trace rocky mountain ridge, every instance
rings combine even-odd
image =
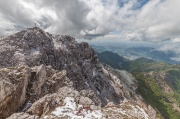
[[[43,31],[37,27],[24,30],[13,35],[0,38],[0,87],[1,85],[0,94],[0,118],[16,119],[33,118],[37,119],[42,118],[46,119],[53,118],[72,118],[76,119],[84,117],[89,118],[135,118],[157,118],[157,112],[149,105],[144,102],[140,96],[136,94],[137,84],[132,75],[124,71],[115,70],[109,67],[104,66],[98,62],[97,57],[93,49],[86,43],[78,43],[71,36],[53,35]]]

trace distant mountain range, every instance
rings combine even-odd
[[[129,60],[115,53],[113,53],[109,51],[104,51],[106,52],[97,53],[98,57],[98,58],[102,63],[107,64],[114,68],[122,70],[126,70],[133,74],[138,82],[138,93],[140,93],[146,101],[152,105],[155,108],[160,111],[164,118],[169,119],[179,119],[180,113],[180,65],[170,64],[163,62],[157,61],[150,59],[148,59],[144,57],[133,60]],[[141,50],[137,48],[135,52],[139,50],[141,51]]]
[[[97,55],[100,61],[105,63],[108,64],[114,68],[119,69],[121,69],[121,63],[128,61],[128,60],[123,57],[119,56],[118,54],[107,51],[101,53],[97,53]]]
[[[92,46],[96,51],[102,53],[100,52],[108,51],[116,53],[128,59],[133,60],[138,58],[145,57],[147,58],[156,60],[165,62],[173,64],[180,64],[180,61],[176,61],[172,59],[175,57],[176,57],[176,53],[171,51],[162,51],[155,49],[157,48],[149,47],[145,47],[141,46],[137,47],[125,47],[109,46],[96,46],[94,45]]]

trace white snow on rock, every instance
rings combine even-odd
[[[61,42],[56,39],[53,38],[54,48],[56,49],[60,49],[64,51],[67,51],[68,53],[68,50],[66,46],[67,45],[62,44]]]
[[[59,117],[63,117],[67,116],[71,119],[94,119],[92,118],[98,119],[102,119],[104,118],[102,113],[101,110],[93,110],[89,108],[91,107],[84,107],[81,105],[76,104],[76,101],[75,103],[74,98],[70,97],[66,97],[64,100],[65,105],[63,106],[58,107],[54,110],[56,111],[51,112],[51,114],[56,115],[54,116],[61,118]],[[46,115],[44,118],[48,118]]]
[[[95,77],[95,74],[96,76],[94,69],[93,71],[93,77]]]
[[[86,81],[85,83],[89,88],[89,85]]]

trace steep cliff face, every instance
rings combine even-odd
[[[142,100],[136,93],[137,84],[133,77],[128,73],[124,71],[115,70],[109,67],[105,67],[98,62],[94,50],[86,43],[78,43],[70,36],[61,36],[59,35],[55,36],[45,32],[40,29],[35,27],[20,32],[10,36],[0,38],[0,64],[1,70],[7,72],[0,76],[0,85],[5,88],[0,88],[0,114],[3,119],[13,114],[10,119],[17,118],[57,118],[63,117],[68,118],[76,115],[79,119],[83,114],[84,116],[91,115],[87,118],[101,118],[112,117],[115,115],[119,118],[124,117],[131,118],[135,117],[136,118],[140,117],[145,118],[151,117],[156,119],[157,113],[145,103]],[[112,108],[116,108],[114,112],[108,114],[106,110],[112,110]],[[7,74],[13,72],[13,78]],[[27,113],[20,113],[14,114],[13,113],[22,111]],[[16,97],[18,97],[18,101],[13,101]],[[70,113],[62,113],[63,110]],[[74,105],[73,107],[69,107],[70,105]],[[129,107],[125,108],[127,104]],[[122,112],[127,109],[128,111]],[[119,112],[121,110],[121,115]],[[12,67],[14,68],[7,68]]]
[[[153,107],[158,109],[163,116],[164,118],[177,119],[179,118],[180,114],[180,106],[179,94],[175,89],[171,87],[173,85],[169,84],[168,84],[167,80],[173,82],[174,79],[173,76],[166,72],[156,72],[153,71],[149,72],[137,73],[134,75],[138,81],[140,86],[139,86],[138,90],[143,96]],[[175,84],[175,81],[174,82]]]
[[[17,67],[19,68],[5,68],[0,70],[0,118],[3,118],[8,116],[13,112],[17,111],[24,103],[26,99],[26,90],[28,83],[29,73],[29,69],[27,68],[21,68]]]

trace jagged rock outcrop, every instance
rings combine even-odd
[[[40,29],[35,27],[20,32],[10,36],[0,38],[0,61],[1,70],[8,69],[7,73],[2,75],[0,81],[0,85],[4,86],[0,91],[1,98],[0,105],[0,114],[2,118],[12,115],[9,119],[37,118],[58,118],[62,117],[66,118],[72,116],[72,114],[77,115],[77,118],[81,118],[81,115],[91,115],[91,118],[108,118],[105,107],[111,103],[113,108],[117,108],[117,112],[115,111],[118,117],[139,118],[129,114],[142,115],[138,117],[146,118],[150,117],[156,118],[156,112],[145,103],[142,100],[136,93],[137,84],[134,78],[128,73],[124,71],[115,70],[109,67],[105,67],[98,62],[94,50],[86,43],[77,43],[74,38],[67,36],[61,36],[59,35],[55,36],[45,32]],[[116,106],[122,104],[127,104],[124,102],[131,102],[127,103],[132,107],[127,115],[124,111],[120,116],[119,111],[123,106]],[[8,72],[13,72],[13,78],[9,77]],[[68,102],[74,105],[74,107],[68,107]],[[17,96],[20,97],[18,101],[13,101]],[[69,112],[62,114],[62,109]],[[20,113],[14,114],[13,113],[22,111],[27,113]],[[112,108],[108,106],[107,110],[112,110]],[[109,117],[115,118],[111,114],[109,114]],[[15,76],[21,73],[21,77]],[[13,67],[11,70],[7,67],[8,67]]]
[[[32,104],[34,102],[40,98],[47,94],[56,92],[58,91],[60,87],[67,86],[72,86],[72,82],[66,77],[66,72],[64,71],[56,71],[47,66],[42,65],[31,68],[27,67],[27,66],[4,68],[0,70],[0,87],[1,85],[0,92],[0,117],[3,118],[8,116],[13,113],[18,111],[22,111],[25,112]]]
[[[27,68],[21,67],[17,67],[19,68],[5,68],[0,70],[0,118],[3,119],[3,118],[8,116],[14,112],[18,111],[18,110],[24,103],[26,99],[26,91],[28,83],[29,76],[29,69]]]

